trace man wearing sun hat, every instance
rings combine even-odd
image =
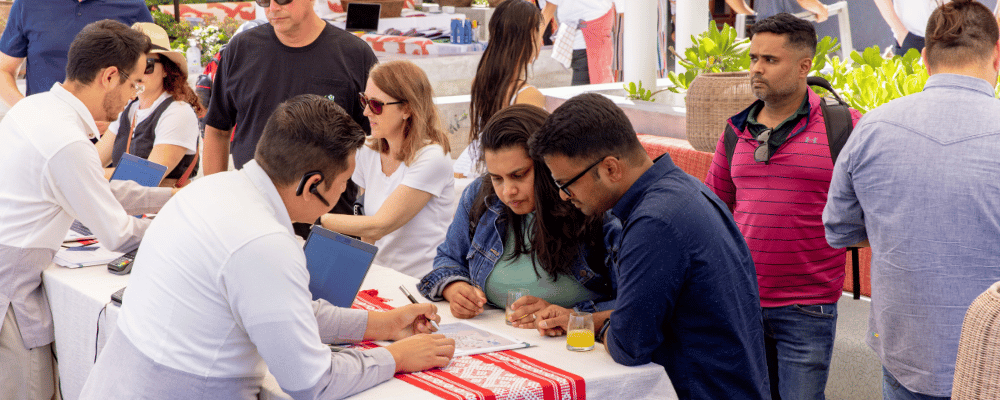
[[[203,157],[205,175],[228,170],[230,153],[237,169],[252,159],[266,121],[279,103],[300,94],[314,94],[334,100],[367,132],[370,128],[357,94],[364,91],[368,73],[377,60],[370,46],[359,38],[322,20],[314,11],[315,0],[255,0],[263,8],[270,23],[250,29],[233,37],[223,52],[213,86],[205,127]],[[351,213],[358,187],[351,182],[334,208],[334,212]]]
[[[66,77],[67,54],[70,44],[83,27],[92,22],[104,19],[116,20],[128,25],[138,22],[153,22],[152,18],[143,0],[84,0],[74,1],[33,0],[14,2],[0,42],[0,97],[8,106],[12,106],[21,99],[32,94],[48,91],[55,82],[62,82]],[[16,84],[16,75],[20,66],[27,59],[26,76],[26,92],[22,94]]]

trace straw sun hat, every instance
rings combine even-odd
[[[185,76],[188,76],[186,56],[182,53],[171,49],[168,35],[163,28],[154,23],[144,22],[138,22],[132,25],[132,28],[137,30],[143,33],[151,39],[152,45],[152,49],[149,53],[156,53],[167,57],[178,67]]]

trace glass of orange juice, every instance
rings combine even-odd
[[[595,345],[594,323],[592,314],[587,312],[572,312],[569,316],[567,331],[567,349],[573,351],[588,351],[593,349]]]

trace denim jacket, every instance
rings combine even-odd
[[[442,292],[447,285],[456,281],[465,281],[485,291],[486,280],[504,252],[503,245],[506,232],[505,212],[501,202],[495,198],[488,199],[487,209],[481,218],[472,238],[469,237],[469,220],[472,206],[485,178],[481,178],[472,182],[464,191],[457,211],[447,233],[446,239],[438,248],[438,253],[434,261],[433,270],[421,279],[418,288],[422,295],[433,301],[443,300]],[[617,290],[617,280],[609,266],[607,276],[597,274],[586,263],[588,247],[582,245],[580,255],[572,265],[572,276],[590,290],[602,295],[597,302],[589,300],[576,304],[574,308],[580,311],[593,312],[614,309]],[[621,222],[608,213],[605,218],[604,228],[605,244],[617,246],[617,237],[621,235]],[[607,254],[615,254],[614,249],[608,249]]]

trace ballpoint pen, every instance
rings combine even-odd
[[[404,286],[400,285],[399,288],[408,299],[414,304],[419,304],[417,300],[406,290]],[[440,329],[439,325],[434,321],[429,319],[428,320],[431,324],[436,330],[440,330]]]

